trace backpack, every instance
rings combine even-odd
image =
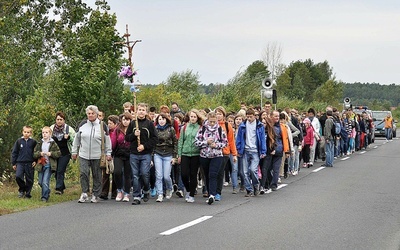
[[[220,126],[219,125],[218,130],[220,141],[222,138],[222,127]],[[202,126],[201,128],[202,130],[202,134],[204,134],[206,128],[204,127],[206,126]]]

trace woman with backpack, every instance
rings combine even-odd
[[[197,109],[192,109],[188,114],[189,120],[181,129],[178,144],[178,162],[181,166],[181,172],[182,180],[184,184],[186,191],[186,202],[191,203],[195,202],[194,196],[196,192],[197,182],[197,176],[199,168],[200,154],[200,149],[194,144],[196,135],[200,128],[203,121],[202,117]]]
[[[198,131],[195,140],[195,145],[200,148],[200,164],[204,171],[204,175],[206,180],[206,184],[209,195],[207,202],[210,206],[215,200],[215,197],[217,193],[217,180],[218,172],[222,163],[223,159],[223,154],[222,150],[227,144],[227,137],[225,132],[219,125],[217,120],[216,113],[212,111],[208,113],[207,119],[203,124],[202,128]]]

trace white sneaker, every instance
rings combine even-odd
[[[78,201],[78,203],[85,203],[83,202],[88,201],[88,197],[87,193],[82,193]]]
[[[265,193],[268,194],[272,192],[272,190],[271,189],[267,189]]]
[[[129,195],[128,194],[124,194],[123,199],[122,201],[125,202],[129,202]]]
[[[99,198],[94,195],[92,195],[91,202],[92,203],[98,203],[99,199]]]
[[[194,203],[195,201],[194,197],[189,196],[189,198],[185,201],[189,203]]]
[[[159,197],[156,199],[156,202],[162,202],[163,200],[163,195],[161,194],[157,196]]]
[[[166,199],[170,199],[172,196],[172,190],[166,190]]]
[[[223,185],[224,187],[225,185],[225,187],[229,185],[229,183],[228,182],[224,182]]]
[[[118,192],[115,200],[118,202],[122,200],[123,199],[123,195],[122,192]]]
[[[281,178],[278,178],[278,184],[281,184]]]
[[[200,189],[202,188],[203,184],[202,185],[202,180],[199,180],[198,183],[197,188]]]
[[[189,198],[190,197],[190,193],[188,192],[186,192],[185,198],[186,202]]]

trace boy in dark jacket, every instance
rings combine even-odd
[[[33,155],[34,149],[37,143],[34,139],[31,138],[32,132],[32,127],[28,126],[24,126],[22,131],[23,137],[18,139],[15,143],[12,152],[11,157],[11,161],[13,168],[16,172],[16,180],[19,187],[19,191],[18,196],[20,198],[26,197],[27,198],[31,198],[31,190],[33,185],[34,177],[34,168],[36,164],[34,161]]]

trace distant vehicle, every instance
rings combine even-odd
[[[385,136],[385,131],[384,126],[385,124],[384,119],[387,115],[389,113],[392,115],[391,111],[372,111],[373,115],[373,118],[375,126],[375,135],[378,136]],[[396,125],[397,121],[393,120],[393,126],[392,133],[392,137],[396,137]]]
[[[373,113],[373,111],[369,109],[368,110],[368,106],[354,106],[352,110],[353,110],[354,113],[362,115],[363,112],[366,112],[372,120],[374,120]],[[372,125],[371,140],[373,144],[375,140],[375,125],[374,122]]]

